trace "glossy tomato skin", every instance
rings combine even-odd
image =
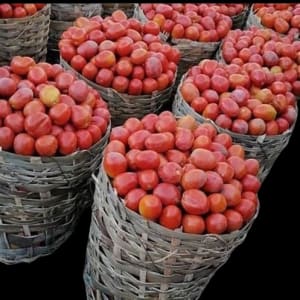
[[[127,193],[131,190],[138,187],[138,178],[136,173],[130,172],[125,172],[118,175],[114,178],[113,183],[114,188],[116,188],[118,194],[122,197],[126,196]]]
[[[4,126],[5,127],[0,127],[0,146],[2,149],[3,150],[9,150],[12,148],[15,135],[12,129],[8,127]]]
[[[108,152],[104,157],[103,161],[103,165],[104,169],[108,175],[112,178],[113,178],[120,174],[125,172],[127,170],[127,166],[128,166],[127,160],[124,155],[118,152]]]
[[[35,141],[35,148],[37,153],[41,156],[46,156],[50,157],[55,155],[58,148],[58,142],[56,137],[52,135],[44,135],[40,137]]]
[[[36,138],[40,137],[40,136],[49,134],[51,131],[52,127],[52,123],[50,118],[47,114],[40,112],[37,113],[32,115],[27,116],[25,119],[24,123],[24,127],[27,133]]]
[[[165,207],[164,207],[161,214],[159,219],[159,223],[163,226],[170,229],[175,229],[181,226],[182,217],[182,213],[180,208],[178,206],[174,205],[169,205]]]
[[[185,214],[182,219],[183,230],[185,233],[200,234],[204,233],[205,231],[205,222],[202,216],[195,215],[189,214]]]
[[[58,141],[59,153],[63,155],[68,155],[76,151],[77,149],[77,137],[75,133],[71,131],[62,131],[58,136]]]
[[[136,212],[138,212],[139,204],[140,199],[146,195],[146,193],[143,189],[139,188],[135,188],[137,189],[133,189],[129,192],[127,194],[125,198],[125,206],[130,209]]]
[[[20,133],[18,134],[17,134],[14,140],[14,144],[13,145],[14,151],[16,154],[25,155],[33,155],[35,152],[35,141],[33,137],[26,133]]]
[[[140,199],[139,206],[139,213],[145,218],[150,220],[154,220],[158,219],[161,215],[163,207],[162,208],[162,204],[159,198],[153,195],[149,194],[150,195],[146,195]]]

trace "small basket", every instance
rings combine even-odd
[[[81,214],[86,207],[91,204],[91,174],[99,168],[102,156],[102,152],[108,140],[110,129],[109,125],[105,136],[88,150],[82,150],[67,156],[55,157],[23,156],[0,150],[0,262],[7,264],[14,264],[22,262],[31,262],[39,257],[53,253],[71,234]]]
[[[90,3],[86,4],[74,3],[53,3],[51,6],[51,18],[48,45],[49,56],[51,61],[57,63],[59,62],[59,58],[58,43],[60,39],[61,34],[68,28],[72,26],[74,21],[79,17],[83,16],[89,18],[96,15],[101,15],[102,11],[102,5]]]
[[[229,258],[234,249],[243,242],[258,213],[258,207],[255,217],[240,230],[227,234],[218,235],[212,234],[199,235],[182,233],[179,229],[175,231],[167,229],[156,223],[148,221],[136,213],[126,208],[116,193],[102,167],[98,176],[94,179],[96,188],[92,213],[92,218],[86,255],[86,261],[84,276],[88,300],[109,299],[198,299],[211,278],[214,274]]]
[[[8,65],[13,56],[30,56],[37,62],[46,60],[47,49],[47,45],[50,21],[50,4],[46,4],[41,10],[37,11],[34,15],[22,18],[18,18],[0,19],[0,65]]]
[[[255,136],[251,135],[246,135],[235,133],[229,130],[222,128],[215,123],[211,120],[204,117],[196,112],[182,97],[180,90],[180,84],[177,90],[177,94],[173,103],[172,110],[175,115],[182,116],[189,114],[193,116],[199,123],[209,122],[216,128],[219,133],[223,132],[229,134],[232,138],[233,142],[241,145],[244,147],[246,156],[249,158],[253,158],[257,159],[260,163],[260,170],[258,176],[261,181],[262,182],[266,177],[269,173],[274,163],[280,154],[287,145],[294,129],[296,120],[290,129],[279,135],[270,136],[266,135]],[[182,83],[185,77],[184,75],[180,83]]]
[[[242,12],[236,15],[231,17],[232,21],[232,30],[237,29],[243,29],[245,25],[245,23],[248,17],[249,11],[249,6],[248,4],[244,4],[244,8]]]
[[[132,117],[141,118],[145,115],[149,113],[155,113],[159,111],[165,103],[169,101],[175,81],[174,80],[172,85],[165,90],[152,93],[152,95],[148,95],[134,96],[126,94],[122,94],[111,88],[106,88],[99,85],[89,80],[76,71],[64,60],[60,57],[60,63],[66,70],[70,70],[74,72],[80,79],[84,80],[87,84],[95,89],[108,104],[110,113],[111,113],[112,125],[116,126],[124,123],[126,119]]]
[[[115,10],[121,10],[126,14],[128,18],[132,17],[134,13],[135,7],[138,4],[132,3],[102,3],[103,11],[103,17],[111,15]]]

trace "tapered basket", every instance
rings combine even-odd
[[[53,253],[71,234],[82,212],[92,201],[93,186],[91,176],[100,166],[103,150],[107,142],[110,130],[109,125],[107,131],[100,141],[87,150],[81,150],[66,156],[49,157],[25,156],[4,151],[0,151],[0,262],[7,264],[14,264],[22,262],[31,262],[39,257]]]
[[[43,61],[46,59],[50,20],[50,10],[51,12],[50,4],[47,4],[33,15],[22,18],[16,18],[0,19],[0,65],[8,65],[13,56],[31,56],[36,62]]]
[[[222,132],[229,134],[232,138],[234,143],[240,144],[244,147],[246,156],[250,158],[256,158],[260,163],[260,170],[258,176],[262,182],[267,176],[276,160],[287,145],[293,132],[295,126],[296,120],[290,128],[283,133],[279,135],[262,135],[258,136],[250,135],[239,134],[223,128],[219,126],[213,121],[204,117],[195,111],[182,97],[180,90],[180,86],[186,76],[183,76],[180,84],[178,87],[174,102],[173,101],[172,109],[173,113],[179,116],[183,116],[189,114],[193,116],[199,123],[209,122],[216,128],[219,133]]]
[[[122,200],[118,197],[102,167],[95,181],[95,191],[91,225],[90,230],[86,255],[86,263],[84,273],[84,278],[88,300],[109,299],[198,299],[211,278],[215,273],[229,258],[233,250],[244,241],[258,213],[258,208],[254,217],[240,230],[227,234],[218,235],[212,234],[197,235],[184,233],[179,229],[175,231],[167,229],[156,223],[148,221],[136,213],[126,208]]]
[[[136,96],[120,93],[115,90],[111,88],[107,88],[99,85],[89,80],[76,71],[61,57],[60,60],[61,64],[66,70],[70,70],[74,72],[80,79],[84,80],[87,84],[95,89],[108,104],[111,115],[112,125],[115,126],[123,124],[126,119],[133,117],[140,118],[149,113],[155,113],[159,111],[165,103],[167,103],[170,99],[173,88],[175,82],[175,78],[171,86],[161,91],[156,91],[150,95],[144,95]]]

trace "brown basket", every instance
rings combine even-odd
[[[102,3],[103,11],[103,16],[107,16],[112,14],[115,10],[122,10],[129,18],[133,16],[136,4],[134,3]]]
[[[111,113],[112,125],[116,126],[124,123],[127,118],[133,117],[140,118],[149,113],[155,113],[159,111],[165,103],[169,101],[171,95],[175,80],[171,86],[164,90],[152,93],[152,95],[148,95],[134,96],[126,94],[120,94],[115,90],[111,88],[106,88],[99,85],[89,80],[73,69],[67,62],[60,58],[60,62],[63,67],[67,70],[71,70],[80,78],[85,81],[90,86],[94,88],[108,104],[110,113]]]
[[[22,18],[18,18],[0,19],[0,65],[8,65],[13,56],[31,56],[36,62],[45,60],[47,52],[47,45],[50,20],[50,4],[47,4],[34,15]]]
[[[90,175],[100,167],[102,151],[106,145],[110,131],[110,125],[106,133],[99,142],[94,145],[88,150],[79,151],[68,156],[54,157],[23,156],[0,150],[0,262],[8,264],[14,264],[22,262],[30,262],[41,256],[48,255],[55,251],[72,233],[79,217],[87,205],[91,204],[91,196],[90,192],[92,181]]]
[[[182,97],[180,91],[180,87],[185,77],[184,75],[178,88],[172,108],[173,113],[178,116],[183,116],[189,114],[193,116],[199,123],[209,122],[216,128],[218,132],[224,132],[228,134],[232,137],[234,143],[240,144],[244,147],[247,158],[253,158],[257,159],[260,163],[259,179],[263,181],[269,173],[274,163],[280,154],[284,149],[287,145],[294,129],[296,120],[290,129],[279,135],[270,136],[266,135],[256,136],[250,135],[246,135],[235,133],[229,130],[222,128],[215,123],[211,120],[204,117],[196,112]]]
[[[214,273],[228,260],[233,250],[243,242],[258,213],[258,208],[255,217],[240,230],[227,234],[218,235],[212,234],[197,235],[184,233],[179,229],[175,231],[167,229],[154,222],[146,220],[136,213],[126,208],[117,195],[103,169],[101,168],[98,177],[94,178],[96,191],[95,191],[91,225],[86,255],[86,263],[84,276],[88,300],[109,299],[198,299]]]
[[[248,17],[249,11],[249,4],[245,4],[243,11],[237,15],[231,17],[232,21],[232,29],[243,29],[245,25],[245,23]]]

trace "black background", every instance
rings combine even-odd
[[[299,291],[294,284],[297,277],[292,274],[293,270],[298,272],[297,268],[299,261],[296,244],[300,237],[296,233],[297,217],[298,213],[297,208],[299,200],[299,187],[296,182],[299,163],[299,147],[297,141],[299,137],[299,121],[298,121],[289,143],[274,165],[269,175],[263,184],[259,193],[261,205],[260,213],[246,239],[244,243],[236,249],[229,260],[216,274],[212,279],[202,295],[201,300],[213,300],[221,297],[225,299],[238,300],[277,297],[287,299],[299,299]],[[85,251],[89,228],[90,216],[90,211],[85,211],[74,233],[68,241],[52,255],[39,259],[29,264],[21,264],[9,266],[0,263],[0,299],[58,300],[63,299],[82,300],[86,299],[84,285],[82,277],[85,257]]]

